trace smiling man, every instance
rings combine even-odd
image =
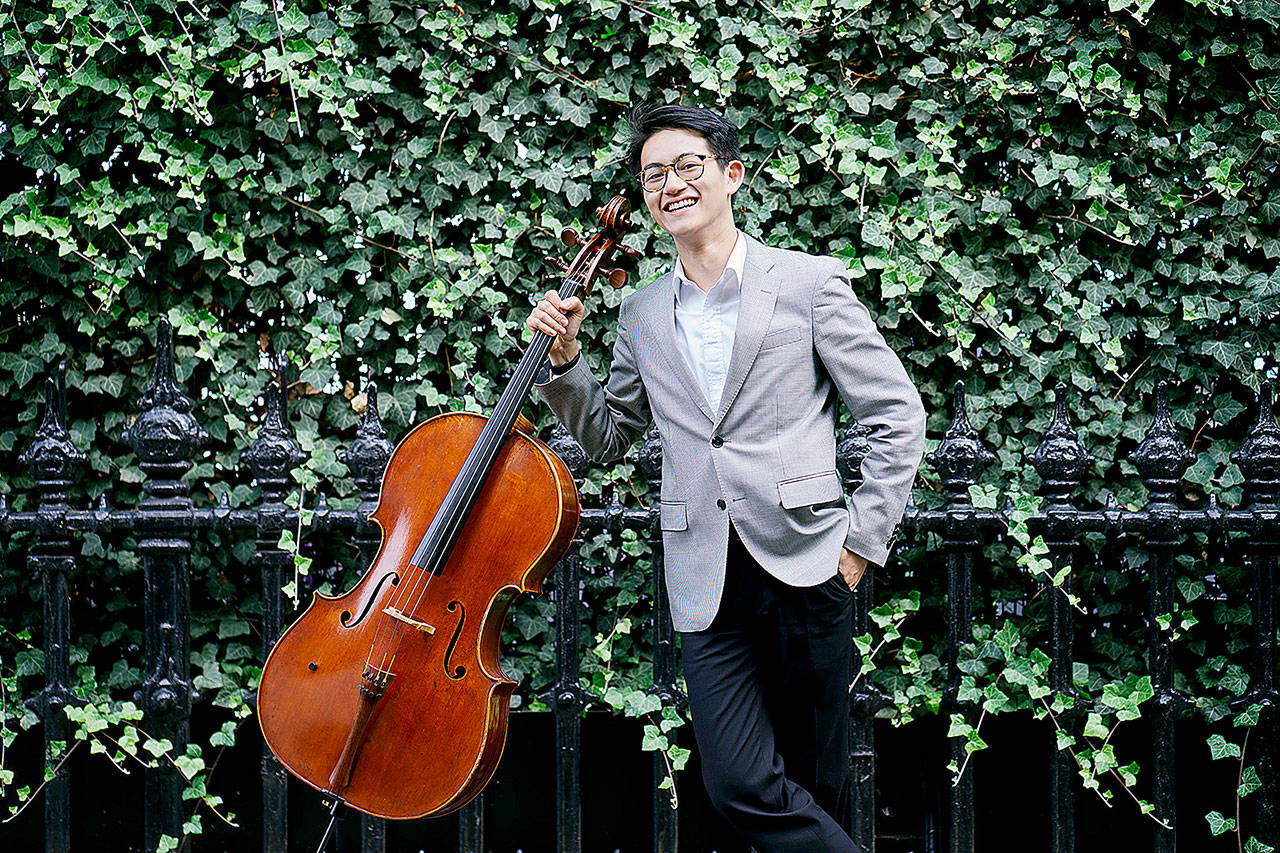
[[[925,416],[918,392],[851,288],[844,266],[835,259],[770,248],[735,228],[731,201],[745,178],[734,124],[711,110],[664,104],[632,111],[629,162],[654,221],[675,240],[674,269],[623,300],[608,380],[602,387],[581,357],[577,336],[585,312],[580,301],[549,291],[528,317],[528,328],[552,335],[552,375],[539,391],[589,454],[602,462],[621,457],[653,421],[662,439],[663,463],[660,512],[670,610],[681,644],[689,702],[705,785],[717,810],[760,851],[853,851],[858,849],[840,825],[847,800],[848,688],[851,681],[852,590],[870,563],[884,565],[922,454]],[[861,485],[846,502],[836,468],[836,413],[839,399],[870,432]]]

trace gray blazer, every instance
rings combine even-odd
[[[768,573],[793,586],[812,586],[831,579],[837,570],[841,545],[881,566],[886,561],[894,529],[903,513],[923,451],[925,414],[916,388],[853,292],[843,265],[836,259],[771,248],[749,237],[735,339],[719,411],[713,411],[676,342],[671,272],[623,300],[607,387],[601,386],[583,359],[539,388],[551,408],[595,460],[618,459],[655,421],[663,448],[660,511],[670,609],[676,631],[706,629],[716,614],[723,589],[730,519],[751,555]],[[870,428],[870,452],[862,463],[863,482],[847,503],[836,469],[836,391],[858,422]]]

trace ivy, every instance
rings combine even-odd
[[[443,410],[487,411],[516,361],[529,298],[556,282],[541,255],[557,251],[561,227],[591,228],[590,209],[617,190],[636,194],[621,162],[626,104],[646,98],[719,105],[742,127],[748,181],[736,204],[740,227],[778,246],[836,255],[920,388],[935,439],[944,431],[953,383],[963,380],[973,422],[998,462],[971,494],[977,508],[1011,508],[1008,534],[986,546],[973,643],[961,650],[959,696],[982,714],[1037,713],[1074,750],[1086,784],[1131,786],[1139,771],[1102,735],[1146,713],[1145,654],[1143,552],[1089,538],[1075,567],[1056,565],[1026,522],[1041,506],[1029,457],[1049,424],[1046,388],[1065,382],[1095,465],[1081,491],[1087,500],[1139,507],[1147,495],[1126,457],[1151,422],[1149,399],[1157,381],[1173,379],[1173,416],[1198,455],[1182,487],[1186,502],[1240,503],[1243,477],[1231,457],[1252,417],[1252,394],[1277,374],[1280,298],[1280,65],[1276,5],[1265,0],[1059,4],[793,0],[719,8],[686,0],[451,3],[111,0],[12,3],[0,19],[0,292],[0,389],[11,404],[0,414],[1,490],[16,510],[33,508],[32,480],[16,463],[36,421],[39,377],[52,360],[67,359],[72,435],[89,456],[72,500],[129,504],[145,477],[119,438],[150,378],[151,329],[164,316],[175,326],[177,370],[214,442],[189,475],[197,503],[251,506],[258,498],[238,458],[261,424],[264,392],[282,358],[288,366],[293,429],[309,457],[295,473],[294,505],[352,505],[356,486],[335,452],[349,441],[374,380],[392,436]],[[84,536],[77,565],[73,689],[108,727],[76,737],[128,759],[158,760],[117,710],[141,681],[139,559],[133,538]],[[582,637],[611,640],[582,663],[584,690],[657,728],[644,736],[676,765],[671,723],[637,698],[651,687],[649,549],[634,533],[601,533],[584,543]],[[228,746],[262,660],[253,545],[212,536],[193,551],[192,674],[215,715],[194,759]],[[1248,577],[1233,554],[1196,540],[1178,571],[1178,602],[1157,621],[1177,645],[1177,683],[1210,726],[1241,718],[1230,704],[1248,689]],[[946,673],[935,540],[907,544],[883,577],[859,677],[880,686],[898,723],[943,711]],[[21,700],[40,690],[41,656],[22,626],[41,624],[39,594],[20,565],[30,539],[3,544],[0,737],[9,745],[39,723]],[[504,640],[504,667],[524,680],[517,702],[534,709],[553,678],[553,608],[536,598],[515,606]],[[1084,631],[1074,678],[1081,704],[1047,692],[1045,599],[1068,592]],[[299,587],[345,588],[361,562],[351,543],[325,541],[305,523],[279,544],[294,555]],[[626,464],[585,474],[584,500],[646,506],[649,489]],[[585,358],[604,371],[621,291],[592,294]],[[671,265],[670,242],[638,216],[636,287]],[[936,473],[923,469],[916,500],[934,508],[945,500]],[[0,769],[7,804],[40,785]],[[1237,796],[1253,793],[1243,770]]]

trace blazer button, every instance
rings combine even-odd
[[[715,448],[719,448],[723,446],[724,440],[721,436],[717,435],[711,439],[711,446]]]
[[[718,508],[724,510],[727,505],[724,499],[718,499],[716,503]]]

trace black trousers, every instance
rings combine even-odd
[[[852,595],[837,571],[831,579],[815,587],[792,587],[770,576],[749,555],[735,532],[731,530],[725,590],[716,618],[706,630],[681,634],[683,661],[693,725],[707,791],[715,807],[761,853],[858,853],[859,849],[840,826],[848,804],[848,687],[852,679]]]

